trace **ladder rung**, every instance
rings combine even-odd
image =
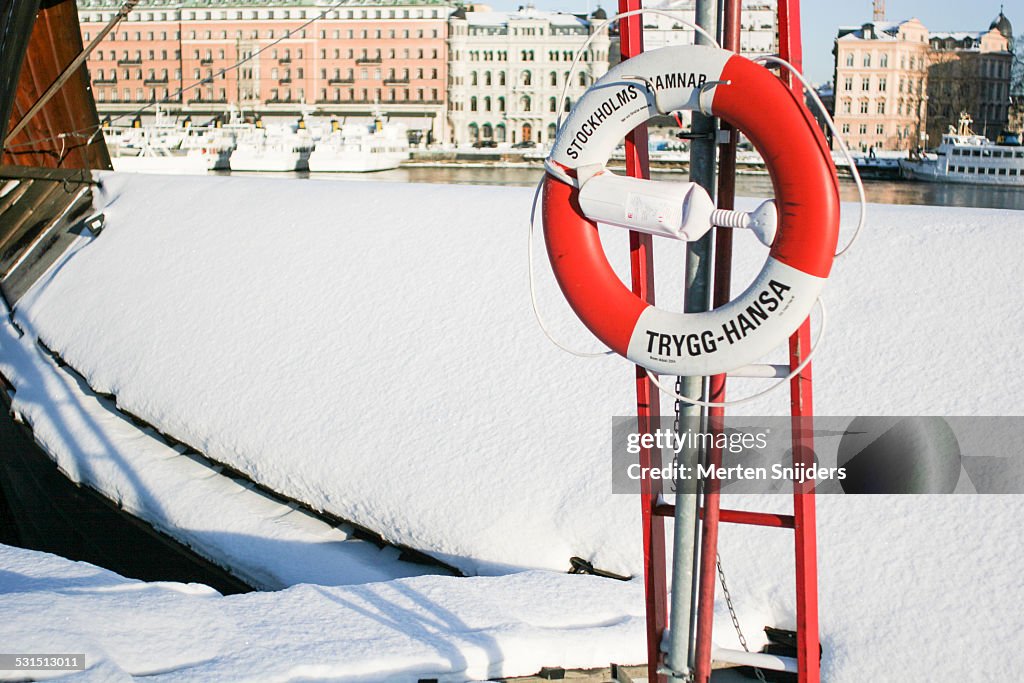
[[[794,517],[790,515],[749,511],[721,509],[719,513],[720,521],[724,522],[783,528],[794,528]],[[675,506],[667,503],[658,503],[654,509],[654,514],[669,517],[675,515]],[[703,519],[703,509],[700,513]]]
[[[750,364],[728,372],[728,376],[735,377],[762,378],[785,378],[791,371],[790,365],[782,364]]]
[[[794,673],[798,673],[797,660],[792,657],[750,652],[725,648],[713,647],[712,652],[712,661],[727,663],[743,666],[750,666],[762,669]]]

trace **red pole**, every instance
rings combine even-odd
[[[648,676],[651,683],[664,683],[665,677],[657,673],[661,658],[660,645],[667,618],[666,545],[664,529],[664,518],[656,514],[654,509],[661,489],[660,480],[644,479],[641,483],[641,509],[644,555],[645,592],[647,605]],[[632,293],[654,305],[653,243],[651,235],[630,231],[630,252]],[[635,384],[637,399],[637,424],[639,433],[651,433],[655,428],[660,409],[659,397],[642,366],[635,366]],[[633,177],[649,178],[648,142],[646,125],[640,125],[625,137],[626,173]],[[634,15],[620,20],[620,47],[623,60],[643,53],[642,15]],[[653,461],[661,455],[644,448],[639,455],[641,467],[661,466]],[[619,13],[641,9],[641,0],[619,0]]]
[[[794,484],[795,569],[797,620],[797,648],[798,678],[801,683],[820,683],[820,658],[817,586],[815,499],[812,488]],[[791,382],[791,405],[794,463],[812,464],[814,459],[813,444],[813,413],[812,370],[810,362]],[[802,57],[799,0],[779,0],[779,55],[802,71]],[[790,367],[796,368],[811,348],[810,318],[808,318],[790,339]],[[788,78],[789,84],[799,101],[804,102],[802,86],[795,78]]]

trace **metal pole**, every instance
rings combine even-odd
[[[682,681],[696,666],[697,582],[699,518],[697,480],[692,476],[678,483],[674,522],[671,610],[671,625],[668,642],[667,665],[678,676],[673,680]],[[712,233],[708,233],[699,240],[687,245],[684,311],[690,313],[710,310],[711,298]],[[693,111],[691,129],[694,136],[690,149],[690,180],[704,187],[711,195],[715,196],[716,124],[715,119]],[[717,35],[719,10],[718,0],[696,0],[695,23],[712,35]],[[705,410],[691,404],[677,403],[676,411],[682,430],[702,425]],[[677,386],[681,395],[699,396],[704,394],[705,377],[680,377]],[[687,448],[679,453],[679,464],[691,473],[695,473],[701,454],[698,448]],[[706,38],[696,33],[697,44],[709,44]]]
[[[655,509],[661,490],[660,480],[645,479],[641,481],[641,514],[643,537],[648,656],[648,680],[652,683],[664,683],[665,677],[659,673],[663,630],[667,620],[666,543],[663,517],[656,514]],[[630,231],[631,282],[633,294],[653,305],[654,301],[653,240],[651,235]],[[660,409],[659,395],[642,367],[636,365],[634,377],[637,400],[637,424],[639,433],[650,433],[656,428]],[[626,136],[625,147],[627,176],[649,178],[648,140],[646,125],[641,125]],[[642,15],[633,15],[622,20],[619,26],[621,53],[624,60],[643,52],[643,28]],[[660,465],[660,452],[644,448],[639,455],[641,467]],[[619,0],[619,13],[641,9],[641,0]]]

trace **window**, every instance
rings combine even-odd
[[[530,86],[532,83],[532,76],[530,71],[524,71],[522,78],[522,84],[525,86]]]
[[[880,77],[878,83],[878,88],[880,92],[885,92],[887,88],[887,79],[884,77]]]
[[[866,53],[863,58],[863,66],[866,67],[870,67],[871,65],[871,57],[870,53]]]
[[[477,98],[473,96],[470,101],[470,111],[477,111],[478,107],[478,103]]]
[[[549,97],[549,112],[557,112],[557,101],[555,97]]]
[[[854,60],[855,58],[853,53],[851,53],[847,55],[846,62],[846,66],[851,67],[854,65]]]
[[[861,91],[870,91],[870,77],[863,77],[861,84]]]
[[[867,124],[861,124],[859,128],[859,131],[861,135],[863,135],[867,134]]]
[[[878,114],[884,115],[885,113],[885,102],[880,100],[877,104],[877,108],[876,109]]]
[[[850,100],[845,100],[843,103],[843,113],[848,114],[852,113],[852,105]]]
[[[876,134],[882,136],[880,135],[884,135],[884,124],[877,124],[876,129]]]
[[[879,65],[880,67],[884,68],[888,66],[888,54],[883,52],[880,56]]]
[[[859,110],[861,114],[867,114],[869,105],[868,100],[862,100],[860,103],[860,108]]]
[[[844,81],[844,91],[853,91],[853,77],[846,77]]]
[[[850,124],[846,123],[842,123],[842,132],[845,136],[845,134],[849,134],[850,130]]]

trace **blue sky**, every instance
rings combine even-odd
[[[832,69],[832,42],[839,25],[859,24],[871,19],[872,11],[871,0],[802,0],[802,14],[805,70],[815,83],[831,79]],[[929,29],[937,31],[958,30],[985,30],[1000,11],[999,0],[978,0],[970,2],[959,0],[887,0],[886,7],[888,20],[899,20],[917,16]],[[532,0],[537,8],[578,12],[596,8],[600,3],[607,11],[617,7],[617,0]],[[1015,33],[1020,34],[1024,28],[1024,0],[1010,0],[1005,2],[1004,12],[1014,25]],[[517,6],[525,4],[528,0],[482,0],[497,10],[514,10]]]

